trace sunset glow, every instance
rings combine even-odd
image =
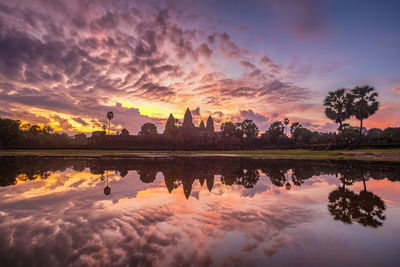
[[[218,128],[223,121],[250,119],[256,122],[262,132],[274,121],[287,117],[311,129],[325,132],[337,130],[337,126],[324,116],[322,101],[327,92],[342,87],[351,88],[357,85],[371,84],[377,88],[382,109],[365,122],[366,127],[400,127],[400,49],[400,22],[398,1],[373,2],[355,1],[298,1],[291,3],[283,1],[181,1],[58,1],[35,0],[31,1],[0,1],[0,116],[20,120],[24,123],[47,125],[70,134],[100,130],[107,121],[105,114],[109,111],[114,111],[113,133],[125,128],[136,135],[143,123],[155,123],[160,134],[170,113],[181,120],[187,107],[191,109],[196,124],[212,115]]]

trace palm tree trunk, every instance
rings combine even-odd
[[[339,123],[339,132],[342,133],[343,133],[343,126],[341,120]]]
[[[112,120],[109,120],[108,131],[108,136],[110,133],[110,121]]]
[[[343,131],[343,126],[342,121],[339,121],[339,139],[338,137],[339,142],[343,140],[342,139],[344,140]]]
[[[367,191],[365,178],[363,175],[363,179],[364,191]]]
[[[363,120],[361,118],[360,123],[360,128],[359,137],[357,145],[358,147],[361,141],[362,133],[363,124]]]

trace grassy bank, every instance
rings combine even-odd
[[[250,150],[228,151],[148,151],[118,150],[6,150],[0,151],[0,155],[7,156],[25,156],[68,157],[154,157],[177,156],[238,156],[260,158],[304,159],[310,159],[353,160],[389,161],[394,162],[400,162],[400,149],[383,149],[379,150],[352,150],[322,151],[300,150]]]

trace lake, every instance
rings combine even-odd
[[[391,163],[352,161],[309,161],[258,159],[235,157],[159,157],[105,158],[0,157],[0,266],[11,266],[201,266],[399,266],[400,244],[400,165]]]

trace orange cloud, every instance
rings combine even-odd
[[[399,95],[400,93],[400,88],[393,88],[392,91],[397,92]]]

